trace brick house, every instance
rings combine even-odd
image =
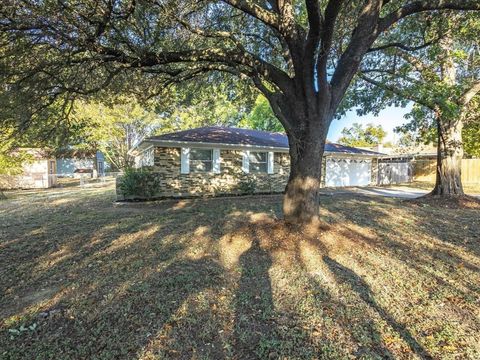
[[[288,140],[285,134],[229,127],[204,127],[146,138],[132,152],[136,159],[136,167],[150,167],[159,179],[158,197],[177,197],[211,195],[239,194],[247,192],[264,193],[284,192],[288,178],[290,165]],[[323,186],[365,186],[375,182],[375,161],[380,153],[355,148],[332,143],[326,143],[323,161],[324,170],[321,181]],[[121,199],[122,195],[117,188],[117,193]]]

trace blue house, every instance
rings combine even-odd
[[[91,177],[104,176],[108,166],[106,166],[104,154],[98,150],[94,153],[75,151],[64,155],[66,156],[57,159],[57,173],[59,177],[75,177],[83,174]]]

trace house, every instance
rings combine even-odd
[[[412,146],[401,146],[385,147],[380,144],[373,147],[362,147],[362,149],[381,152],[386,155],[378,159],[378,166],[377,185],[387,185],[405,183],[415,181],[423,181],[427,180],[434,181],[435,177],[436,168],[437,148],[431,144],[419,144]]]
[[[288,140],[285,134],[229,127],[204,127],[146,138],[132,152],[136,159],[137,167],[150,167],[158,178],[160,184],[156,197],[170,197],[197,196],[209,194],[239,194],[249,192],[262,193],[283,192],[289,176],[290,165]],[[321,180],[322,186],[364,186],[376,181],[374,174],[375,160],[381,154],[374,152],[332,143],[326,143],[323,161],[324,172]],[[117,194],[121,200],[123,197],[117,185]]]
[[[57,158],[57,171],[59,177],[77,177],[86,176],[91,177],[104,176],[106,168],[105,159],[103,153],[99,151],[94,152],[82,151],[66,151],[61,158]]]
[[[0,189],[34,189],[49,188],[55,186],[57,183],[56,170],[56,159],[46,150],[35,148],[23,148],[16,150],[20,152],[26,153],[29,160],[23,163],[23,173],[16,175],[0,175]]]

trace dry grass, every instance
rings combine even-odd
[[[0,358],[11,359],[92,359],[248,359],[257,358],[288,359],[409,358],[480,359],[480,242],[480,214],[478,208],[466,206],[454,209],[417,202],[349,196],[331,196],[323,198],[322,223],[318,228],[300,229],[288,227],[278,219],[282,197],[274,196],[114,204],[112,189],[71,190],[18,194],[12,199],[0,202]]]
[[[435,184],[431,182],[425,181],[414,181],[414,182],[403,184],[397,184],[392,186],[395,187],[409,187],[426,190],[431,190],[433,189]],[[463,186],[464,192],[467,194],[480,194],[480,182],[476,183],[464,183]]]

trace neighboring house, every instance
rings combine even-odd
[[[380,144],[373,147],[360,147],[364,150],[377,151],[386,155],[378,159],[378,166],[377,185],[387,185],[411,182],[414,180],[421,180],[435,174],[437,150],[435,146],[431,145],[420,144],[413,146],[400,146],[386,147]]]
[[[57,181],[56,172],[56,160],[45,150],[33,148],[22,148],[17,151],[27,152],[31,157],[31,161],[25,162],[23,165],[23,173],[18,175],[0,175],[0,188],[5,189],[24,189],[49,188],[56,185]]]
[[[64,155],[60,158],[57,159],[57,171],[59,177],[72,177],[89,176],[89,177],[104,176],[106,168],[105,163],[105,159],[103,153],[99,151],[93,152],[86,152],[74,151]]]
[[[399,157],[405,156],[410,157],[416,157],[429,158],[429,157],[436,158],[437,149],[435,145],[429,144],[420,144],[413,146],[386,146],[379,144],[371,147],[358,147],[361,149],[377,152],[388,155]]]
[[[204,127],[147,138],[138,145],[132,153],[136,158],[137,167],[150,167],[159,178],[160,185],[156,196],[161,197],[192,196],[211,194],[238,194],[247,192],[266,193],[284,191],[289,176],[290,164],[288,139],[285,134],[227,127]],[[376,182],[374,160],[382,154],[332,143],[326,143],[323,164],[324,169],[321,181],[323,186],[365,186]]]

